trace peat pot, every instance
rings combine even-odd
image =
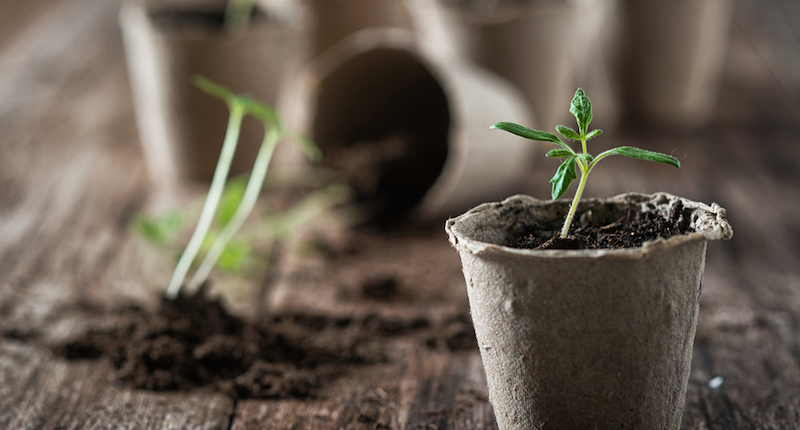
[[[517,187],[535,152],[535,145],[509,134],[490,130],[490,125],[499,121],[533,121],[533,117],[523,97],[508,82],[496,75],[473,65],[454,61],[445,62],[425,55],[417,49],[412,34],[409,30],[382,28],[363,30],[346,38],[315,60],[303,73],[296,92],[299,105],[289,121],[294,127],[307,133],[324,152],[323,163],[342,172],[363,205],[379,221],[413,220],[418,221],[444,220],[480,202],[506,195]]]
[[[566,112],[556,108],[562,100],[568,99],[574,91],[569,61],[573,36],[576,32],[573,24],[578,19],[576,2],[572,0],[497,1],[483,2],[459,0],[407,0],[410,4],[409,10],[413,13],[418,30],[421,47],[436,55],[471,61],[497,73],[507,79],[518,88],[530,104],[541,129],[549,130],[566,120]]]
[[[687,129],[701,126],[708,122],[715,108],[721,72],[728,42],[733,12],[733,0],[657,0],[653,1],[631,0],[621,0],[620,5],[622,35],[618,63],[619,86],[625,116],[657,125]]]
[[[445,223],[449,239],[461,257],[473,321],[489,388],[490,397],[500,429],[679,429],[684,406],[697,321],[707,242],[733,236],[722,207],[695,202],[664,193],[648,194],[625,194],[603,200],[583,200],[577,212],[592,211],[582,218],[611,223],[630,214],[634,219],[652,208],[668,219],[674,207],[682,204],[680,223],[688,226],[689,233],[649,242],[638,248],[607,250],[525,250],[506,246],[535,222],[563,219],[569,205],[567,201],[545,202],[526,196],[514,196],[498,203],[485,203]]]
[[[209,181],[213,175],[224,138],[229,114],[224,102],[203,92],[192,85],[192,77],[200,75],[225,86],[237,93],[246,93],[261,101],[274,106],[280,104],[286,80],[299,69],[304,59],[304,20],[298,9],[258,7],[247,28],[234,33],[225,30],[221,24],[225,0],[127,0],[120,9],[120,20],[138,128],[148,169],[154,180],[160,183],[169,183],[175,180],[194,180]],[[263,125],[247,116],[243,122],[238,146],[231,169],[232,174],[250,171],[264,135]]]

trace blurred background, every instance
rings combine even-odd
[[[468,307],[459,259],[442,232],[445,219],[484,201],[496,201],[518,192],[549,200],[550,180],[560,161],[543,157],[549,147],[488,128],[497,121],[510,121],[552,132],[555,124],[574,125],[568,106],[576,87],[583,87],[594,104],[593,126],[606,131],[588,147],[592,153],[627,144],[676,156],[682,169],[611,156],[593,171],[584,196],[601,197],[626,192],[666,192],[726,208],[735,235],[731,241],[710,243],[684,428],[792,428],[797,421],[800,392],[800,203],[800,3],[796,0],[287,0],[231,1],[246,10],[245,20],[225,18],[225,0],[0,0],[0,323],[6,331],[0,360],[14,360],[5,376],[22,375],[0,395],[36,409],[36,419],[46,420],[53,409],[72,417],[102,398],[121,399],[110,408],[127,411],[127,390],[108,389],[108,371],[95,372],[94,364],[66,364],[25,343],[26,333],[63,336],[92,318],[64,303],[158,303],[188,234],[177,237],[167,250],[143,242],[130,223],[140,214],[159,216],[174,208],[199,211],[222,144],[228,113],[225,105],[190,85],[195,73],[275,106],[288,125],[314,139],[326,156],[315,180],[332,176],[347,183],[364,219],[378,222],[378,230],[321,229],[353,225],[314,217],[312,240],[269,237],[253,247],[257,268],[234,275],[214,274],[212,283],[239,296],[227,302],[243,314],[290,311],[337,315],[376,313],[437,318],[466,315]],[[395,403],[433,410],[456,396],[457,383],[485,388],[477,350],[462,355],[415,350],[404,357],[432,374],[394,376],[394,387],[422,387]],[[310,166],[288,145],[274,158],[273,171],[288,169],[284,180],[269,179],[258,217],[283,203],[277,188],[288,183],[311,196],[321,182],[299,180],[288,172]],[[233,175],[248,173],[264,131],[251,117],[245,120]],[[245,239],[277,231],[306,216],[291,210],[268,226],[260,217],[242,231]],[[362,399],[365,389],[386,383],[353,383],[344,398]],[[76,386],[101,387],[86,401],[67,395]],[[451,392],[432,393],[439,381],[450,381]],[[315,415],[298,402],[298,420]],[[721,389],[707,385],[717,375],[725,376]],[[377,289],[390,299],[364,294]],[[28,380],[50,383],[42,390]]]
[[[594,126],[607,132],[593,152],[612,146],[615,133],[675,133],[689,137],[725,125],[795,123],[800,115],[800,5],[788,0],[683,0],[679,1],[589,0],[243,0],[246,19],[237,27],[226,22],[225,10],[237,1],[211,0],[133,0],[122,3],[120,20],[139,133],[148,168],[157,183],[211,178],[227,120],[225,108],[188,84],[195,73],[276,106],[292,127],[310,136],[326,153],[326,165],[343,173],[361,203],[379,219],[441,220],[480,202],[527,190],[521,183],[537,164],[549,172],[554,168],[540,157],[547,148],[487,130],[497,121],[511,121],[551,132],[557,124],[574,125],[567,108],[576,87],[583,87],[594,104]],[[260,128],[246,122],[233,172],[247,171],[260,142]],[[671,152],[679,147],[653,148],[639,138],[634,145]]]

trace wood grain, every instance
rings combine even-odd
[[[238,401],[210,393],[154,393],[117,387],[106,363],[89,361],[69,362],[48,353],[46,343],[73,335],[89,322],[85,315],[63,311],[76,303],[92,303],[105,307],[131,302],[153,305],[172,271],[170,257],[143,246],[126,228],[131,215],[151,208],[175,207],[200,195],[198,189],[164,190],[149,183],[139,148],[116,15],[120,1],[98,0],[38,0],[2,9],[0,40],[0,334],[0,429],[146,428],[258,429],[496,429],[477,350],[456,352],[427,348],[408,338],[394,339],[388,363],[357,368],[325,387],[318,397],[304,400]],[[673,154],[682,160],[682,170],[611,157],[594,171],[585,195],[599,196],[631,191],[665,191],[726,207],[735,235],[730,242],[710,244],[683,429],[788,429],[800,424],[800,155],[796,136],[800,135],[800,113],[785,85],[798,77],[775,76],[757,51],[769,41],[748,22],[734,32],[717,116],[711,126],[693,133],[635,128],[608,132],[594,142],[599,149],[619,145],[633,145]],[[303,259],[287,251],[281,260],[278,279],[269,292],[267,305],[286,310],[309,310],[336,315],[373,312],[389,315],[425,316],[436,321],[466,309],[466,296],[456,257],[439,228],[412,233],[355,238],[358,250],[337,260]],[[373,275],[394,277],[401,299],[391,302],[362,300],[358,295],[359,284]],[[558,164],[541,157],[526,177],[522,191],[544,199],[549,195],[548,180]],[[248,281],[242,300],[244,313],[257,310],[262,279]],[[723,383],[713,389],[708,383],[719,375]]]

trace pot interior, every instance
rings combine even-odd
[[[356,194],[358,201],[366,206],[377,223],[390,223],[405,215],[418,204],[440,175],[447,157],[451,120],[451,113],[444,89],[422,61],[412,52],[402,49],[380,47],[352,56],[320,81],[311,135],[324,153],[324,164],[342,172]]]

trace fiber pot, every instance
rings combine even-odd
[[[368,28],[381,27],[411,28],[411,19],[402,0],[304,0],[311,9],[314,20],[312,44],[312,55],[316,57],[349,35]]]
[[[651,208],[668,218],[675,204],[682,203],[682,221],[692,232],[646,243],[640,248],[609,250],[526,250],[512,248],[506,245],[534,222],[562,219],[570,204],[566,201],[546,202],[526,196],[514,196],[498,203],[485,203],[445,223],[449,239],[461,257],[473,321],[488,383],[491,403],[500,429],[677,429],[680,425],[689,375],[708,240],[729,239],[733,232],[725,217],[725,210],[714,203],[710,206],[664,193],[648,194],[625,194],[603,200],[581,201],[578,211],[592,210],[590,217],[613,222],[628,214],[635,218]]]
[[[201,75],[238,93],[247,93],[259,100],[274,106],[279,104],[285,80],[298,70],[304,60],[303,27],[302,15],[285,8],[280,11],[261,6],[246,29],[232,34],[222,27],[220,18],[225,6],[225,0],[131,0],[124,3],[119,14],[137,122],[146,162],[152,178],[159,183],[180,180],[211,180],[224,138],[229,112],[224,102],[201,91],[192,85],[192,76]],[[243,123],[239,144],[231,169],[232,174],[250,171],[264,134],[263,125],[249,116]]]
[[[408,0],[412,6],[408,8],[413,13],[420,37],[420,43],[423,48],[437,55],[471,61],[504,77],[520,89],[531,106],[541,129],[549,130],[566,120],[565,111],[554,106],[561,106],[561,101],[569,98],[574,90],[572,81],[570,63],[570,50],[574,33],[574,22],[578,20],[576,2],[571,0],[474,2],[461,0]]]
[[[379,222],[443,220],[480,202],[506,195],[517,187],[533,156],[536,146],[507,133],[498,133],[488,128],[497,121],[534,121],[524,99],[514,87],[497,75],[470,64],[432,58],[417,50],[412,32],[399,29],[367,29],[352,35],[330,49],[307,68],[299,82],[296,114],[292,115],[292,124],[312,137],[324,153],[323,163],[343,172],[361,201]]]
[[[674,1],[654,0],[622,0],[619,4],[622,29],[618,68],[619,84],[625,116],[659,125],[686,129],[701,126],[709,120],[714,110],[721,71],[728,43],[733,4],[732,0],[678,0]]]

